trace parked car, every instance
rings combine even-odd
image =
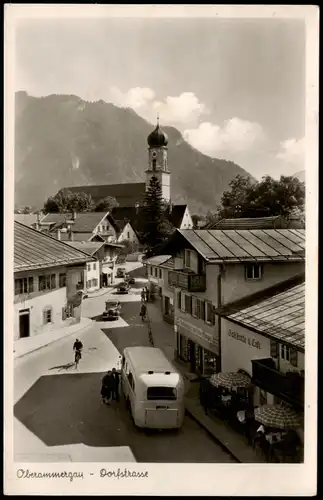
[[[128,293],[130,289],[130,285],[127,282],[123,282],[119,284],[117,288],[117,293],[127,294]]]
[[[124,268],[119,267],[118,269],[117,267],[117,271],[116,276],[118,278],[124,278],[126,274],[126,269]]]
[[[118,319],[120,315],[121,311],[121,305],[119,301],[106,301],[105,304],[105,309],[103,312],[103,319],[111,320]]]

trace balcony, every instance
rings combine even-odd
[[[304,378],[297,373],[290,372],[285,374],[280,372],[276,369],[274,360],[270,357],[265,359],[257,360],[252,360],[253,371],[252,374],[252,382],[256,385],[264,390],[301,409],[304,407]]]
[[[173,287],[177,287],[190,292],[205,292],[206,288],[206,276],[201,274],[197,274],[183,271],[172,271],[168,273],[168,282],[169,286]]]

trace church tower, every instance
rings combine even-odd
[[[149,185],[150,180],[153,175],[159,180],[162,190],[162,196],[165,201],[170,202],[170,172],[168,169],[168,150],[167,146],[168,142],[168,137],[162,130],[159,125],[159,120],[157,117],[157,125],[154,131],[147,137],[148,147],[148,168],[146,171],[146,191]]]

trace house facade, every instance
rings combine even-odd
[[[91,257],[84,253],[22,224],[15,222],[14,233],[15,237],[14,248],[14,340],[40,334],[55,328],[80,321],[82,297],[79,292],[84,288],[84,273],[87,262],[91,261]]]
[[[222,318],[214,312],[223,305],[257,292],[279,283],[304,271],[305,259],[305,235],[303,230],[266,230],[256,234],[252,231],[184,230],[175,233],[165,245],[163,250],[165,254],[173,256],[172,268],[167,271],[168,286],[173,290],[174,324],[178,357],[187,364],[189,370],[195,373],[205,373],[211,371],[221,371],[222,332]]]
[[[75,212],[71,213],[48,213],[39,223],[39,230],[44,231],[62,241],[99,241],[116,242],[117,238],[117,228],[114,220],[109,212]]]
[[[121,244],[106,242],[92,242],[69,242],[69,245],[82,251],[90,255],[93,260],[87,263],[85,271],[85,288],[87,292],[93,292],[105,286],[111,285],[114,281],[116,270],[116,262],[119,252],[122,247]]]
[[[218,311],[222,318],[221,338],[222,370],[226,372],[232,372],[243,371],[251,377],[253,386],[253,404],[257,406],[278,403],[282,401],[289,404],[299,411],[303,411],[304,405],[305,343],[305,275],[301,274],[278,285],[225,306]]]
[[[129,221],[117,220],[116,223],[119,229],[119,231],[117,237],[117,242],[120,243],[127,241],[133,244],[134,245],[139,245],[139,239],[137,235],[130,222]]]

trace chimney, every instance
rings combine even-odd
[[[69,241],[73,241],[73,235],[71,227],[69,227],[68,236]]]
[[[37,215],[37,217],[35,227],[35,229],[39,230],[40,228],[40,215],[38,211],[36,215]]]
[[[57,239],[60,240],[61,240],[61,232],[59,228],[57,231]]]
[[[72,216],[72,220],[75,221],[76,217],[76,211],[73,211]]]
[[[137,215],[139,211],[139,204],[137,201],[135,204],[136,212]]]

